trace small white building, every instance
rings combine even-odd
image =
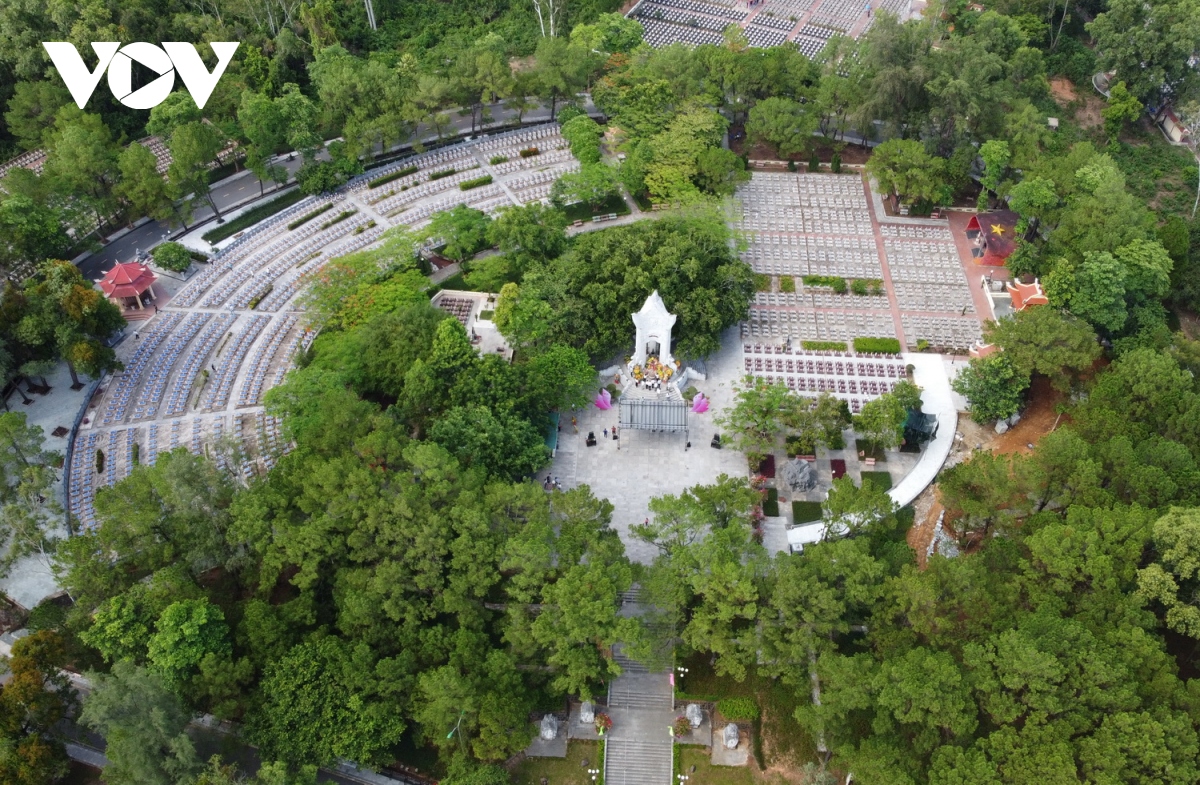
[[[644,365],[650,356],[657,356],[660,362],[669,367],[674,367],[674,359],[671,353],[671,331],[678,316],[668,313],[660,294],[655,290],[646,300],[640,311],[631,316],[636,328],[635,351],[632,361],[633,365]]]

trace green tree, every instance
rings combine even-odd
[[[43,629],[14,642],[11,655],[6,662],[8,677],[0,690],[0,779],[14,785],[49,785],[67,774],[69,761],[64,746],[53,734],[55,726],[66,717],[75,704],[75,693],[61,668],[67,663],[66,649],[58,633]]]
[[[220,221],[220,211],[210,193],[210,165],[219,164],[218,155],[224,145],[221,135],[210,123],[189,122],[175,128],[171,135],[168,145],[172,155],[172,162],[168,169],[168,178],[175,195],[179,197],[191,196],[188,209],[192,203],[202,200],[208,203]]]
[[[117,147],[108,128],[98,115],[80,113],[73,104],[64,107],[58,113],[54,132],[49,135],[45,174],[60,191],[82,201],[92,213],[98,226],[104,225],[112,209],[112,189],[116,179]]]
[[[440,240],[445,244],[442,253],[447,257],[456,261],[462,262],[486,247],[491,219],[487,214],[479,210],[462,205],[458,205],[451,209],[437,213],[433,217],[425,233],[429,238]]]
[[[152,254],[155,264],[164,269],[177,272],[185,272],[191,265],[192,260],[189,250],[184,246],[178,243],[168,241],[160,244],[153,249]]]
[[[981,358],[972,359],[953,381],[952,386],[955,391],[967,398],[972,419],[981,424],[1008,417],[1017,412],[1030,381],[1028,375],[1019,371],[1004,352]]]
[[[483,406],[460,406],[452,408],[436,420],[430,431],[430,439],[449,450],[464,466],[479,466],[496,476],[514,480],[531,475],[547,463],[549,456],[541,434],[528,422],[514,417],[495,414]]]
[[[702,151],[697,157],[697,165],[696,184],[702,191],[720,196],[732,196],[738,187],[750,179],[750,175],[746,168],[745,161],[733,151],[715,147]]]
[[[773,145],[781,157],[788,158],[808,150],[814,142],[813,135],[820,122],[820,115],[807,105],[782,97],[770,97],[758,102],[750,109],[746,129],[747,136],[753,141]]]
[[[920,142],[914,140],[890,139],[876,147],[866,165],[868,174],[875,179],[882,194],[893,196],[897,202],[912,201],[925,201],[936,202],[945,200],[944,162],[940,159],[929,155]]]
[[[71,102],[70,93],[60,84],[48,78],[35,81],[24,81],[16,83],[13,96],[9,99],[4,117],[9,132],[25,150],[34,150],[44,145],[47,132],[54,124],[54,118],[60,109]]]
[[[873,444],[884,449],[891,449],[897,447],[903,439],[904,427],[908,413],[904,399],[889,393],[864,404],[859,414],[853,417],[854,427],[863,437]]]
[[[549,101],[551,110],[551,120],[555,118],[558,102],[565,96],[572,96],[582,81],[581,62],[572,56],[568,42],[564,39],[551,36],[539,40],[535,51],[533,75],[537,86],[539,97]]]
[[[1069,307],[1071,312],[1098,327],[1109,332],[1119,331],[1126,323],[1128,316],[1125,299],[1126,292],[1127,271],[1110,253],[1086,253],[1084,261],[1075,268],[1073,275],[1074,290],[1069,297]]]
[[[888,493],[873,482],[866,481],[857,487],[849,476],[834,480],[826,501],[822,506],[822,519],[825,524],[826,539],[853,534],[866,533],[878,528],[895,514],[897,508]]]
[[[173,604],[166,608],[156,622],[156,634],[149,640],[148,649],[149,660],[168,684],[178,687],[199,668],[201,662],[207,655],[229,656],[231,650],[228,635],[229,631],[220,608],[209,604],[207,600],[185,600]]]
[[[1123,126],[1127,122],[1134,122],[1141,116],[1143,109],[1142,103],[1129,92],[1124,81],[1119,81],[1111,87],[1108,102],[1101,112],[1104,122],[1105,132],[1110,144],[1115,143]],[[1200,21],[1200,14],[1196,17]]]
[[[1017,212],[1030,228],[1034,229],[1060,201],[1052,180],[1035,176],[1025,178],[1012,187],[1009,196],[1009,206]]]
[[[979,149],[979,154],[984,163],[984,172],[980,182],[988,190],[998,194],[1003,178],[1008,169],[1012,156],[1008,143],[1002,140],[992,139],[982,144]]]
[[[619,192],[618,180],[614,169],[602,162],[583,166],[579,172],[565,173],[552,185],[551,198],[552,203],[558,206],[576,202],[583,202],[594,210],[599,208],[611,197]]]
[[[186,785],[201,770],[192,741],[184,731],[191,717],[173,693],[169,691],[156,674],[129,662],[117,662],[110,674],[92,674],[93,690],[84,701],[79,722],[105,737],[108,764],[103,771],[104,781],[118,785]]]
[[[716,419],[717,424],[726,431],[725,438],[738,450],[753,454],[766,454],[774,449],[792,411],[798,406],[798,399],[789,392],[786,386],[780,383],[768,384],[763,378],[747,376],[742,387],[736,391],[734,404]]]
[[[160,455],[154,466],[141,465],[128,477],[97,495],[95,502],[98,525],[70,540],[72,549],[59,555],[59,579],[77,601],[93,605],[133,584],[139,576],[178,564],[195,577],[217,566],[236,572],[245,554],[227,538],[233,489],[228,476],[210,461],[181,449]],[[118,572],[102,566],[110,564],[115,557],[126,568]],[[107,587],[109,578],[119,587],[115,592]]]
[[[157,161],[153,153],[139,142],[124,147],[117,160],[117,166],[120,173],[120,179],[114,188],[114,194],[125,203],[131,214],[162,218],[173,214],[173,202],[169,194],[167,182],[157,170]]]
[[[1200,517],[1195,509],[1173,508],[1155,522],[1153,532],[1154,544],[1157,551],[1157,560],[1138,571],[1138,594],[1165,609],[1165,620],[1168,628],[1183,635],[1200,639],[1200,605],[1197,601],[1197,588],[1200,584]]]
[[[406,726],[399,709],[392,696],[405,685],[378,683],[381,677],[396,670],[387,663],[377,661],[365,644],[354,646],[331,636],[293,648],[283,659],[268,666],[260,685],[261,705],[249,721],[251,735],[266,756],[295,765],[306,763],[328,764],[337,759],[348,759],[364,765],[374,765],[389,760],[389,751],[399,740]]]
[[[1065,391],[1075,379],[1088,372],[1100,355],[1100,348],[1094,332],[1085,321],[1052,307],[1034,307],[1017,312],[1010,318],[984,325],[985,342],[1002,347],[1005,356],[1019,375],[1028,377],[1035,372],[1046,376],[1056,388]]]
[[[501,210],[488,226],[487,241],[509,254],[518,252],[526,254],[537,260],[546,260],[558,257],[566,247],[566,220],[562,213],[538,202],[534,202],[521,207],[512,207]]]
[[[1115,71],[1128,85],[1129,92],[1137,99],[1149,101],[1158,99],[1162,92],[1169,96],[1176,92],[1188,77],[1187,58],[1197,49],[1200,26],[1200,8],[1187,0],[1158,0],[1150,4],[1141,4],[1131,0],[1113,0],[1094,20],[1086,25],[1089,33],[1095,38],[1101,63],[1106,71]]]

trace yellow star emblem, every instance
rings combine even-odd
[[[1005,229],[1002,225],[994,224],[990,226],[992,233],[998,235],[1002,236]]]

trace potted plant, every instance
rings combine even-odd
[[[602,736],[611,728],[613,723],[611,717],[605,713],[596,712],[594,722],[598,735]]]

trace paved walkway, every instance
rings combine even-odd
[[[669,672],[650,672],[643,666],[625,657],[618,646],[614,657],[623,669],[623,674],[609,683],[608,710],[613,720],[605,751],[605,782],[611,785],[672,785],[673,763],[673,739],[669,731],[675,719],[674,704],[674,691]]]

